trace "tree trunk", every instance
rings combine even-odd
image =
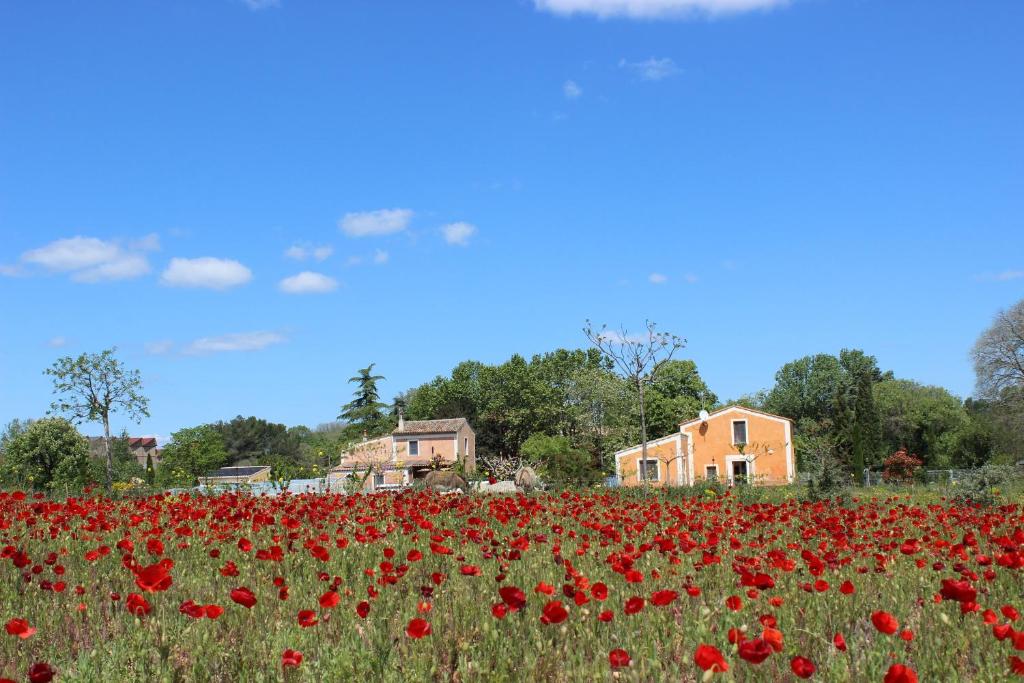
[[[112,465],[111,438],[109,422],[109,416],[105,411],[103,415],[104,433],[104,446],[106,465],[106,487],[108,491],[112,488]]]
[[[641,470],[643,473],[643,480],[645,489],[649,489],[649,476],[647,470],[647,435],[643,385],[642,381],[638,381],[638,386],[640,405],[641,436],[642,440]]]

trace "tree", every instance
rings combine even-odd
[[[949,467],[958,460],[976,460],[977,454],[968,455],[967,451],[980,445],[976,440],[973,444],[960,440],[963,433],[969,429],[971,420],[964,406],[958,398],[941,387],[924,385],[908,380],[893,379],[876,383],[873,387],[874,399],[881,421],[883,452],[892,453],[903,450],[916,454],[928,466]]]
[[[764,402],[764,409],[770,412],[788,417],[797,422],[805,418],[820,422],[834,419],[835,402],[836,396],[845,383],[843,370],[837,357],[827,354],[818,354],[803,357],[785,364],[775,375],[775,385],[769,392]]]
[[[16,435],[5,447],[5,456],[0,477],[7,485],[26,485],[35,489],[54,488],[66,485],[77,488],[92,483],[89,466],[90,462],[88,442],[69,421],[62,418],[47,418],[30,423],[29,427]]]
[[[680,423],[697,417],[701,409],[707,407],[713,408],[718,402],[717,396],[709,389],[698,373],[696,363],[691,360],[672,360],[663,364],[656,379],[650,387],[646,395],[645,411],[651,432],[656,435],[665,435],[678,431]]]
[[[344,405],[338,418],[346,420],[351,427],[360,431],[371,437],[379,435],[384,417],[384,411],[387,406],[381,402],[377,385],[378,381],[385,379],[384,376],[371,374],[376,363],[372,363],[367,367],[359,370],[356,376],[349,378],[348,382],[356,384],[355,397],[352,401]]]
[[[874,464],[881,453],[881,425],[874,403],[871,373],[863,372],[854,384],[840,391],[837,397],[837,444],[846,455],[851,468],[857,477],[861,477],[865,468]]]
[[[161,485],[191,486],[196,484],[198,478],[227,464],[229,456],[224,446],[223,439],[219,431],[212,425],[207,424],[196,427],[182,429],[172,433],[171,440],[163,449],[160,467],[156,470],[157,480]]]
[[[227,422],[217,422],[213,426],[221,435],[231,464],[268,464],[268,460],[272,457],[286,462],[299,463],[301,456],[301,435],[289,429],[286,425],[274,423],[254,416],[246,417],[240,415]]]
[[[557,487],[578,486],[589,486],[600,479],[600,472],[593,467],[590,454],[581,449],[574,448],[565,436],[550,436],[536,432],[523,442],[521,451],[525,460],[538,469],[543,480]]]
[[[641,432],[641,452],[643,460],[647,460],[647,443],[648,439],[647,418],[645,407],[645,389],[657,380],[660,372],[671,359],[674,353],[685,346],[685,340],[673,334],[657,331],[655,322],[647,320],[645,333],[632,338],[623,326],[619,332],[609,332],[606,325],[596,331],[588,319],[583,331],[593,346],[597,348],[629,385],[636,390]],[[645,477],[645,486],[649,483]]]
[[[1024,387],[1024,300],[1021,300],[1009,309],[998,312],[992,324],[977,340],[972,352],[977,381],[977,393],[979,397],[998,400],[1004,397],[1008,391],[1016,396],[1021,395],[1016,391]]]
[[[109,489],[113,479],[113,463],[111,448],[110,414],[121,412],[137,423],[144,417],[149,417],[148,400],[142,393],[141,377],[138,370],[127,370],[121,362],[114,357],[116,347],[97,354],[81,354],[78,358],[61,357],[44,373],[53,377],[54,388],[53,393],[59,397],[52,403],[50,412],[68,415],[73,423],[101,421],[104,429],[104,446],[106,465],[106,484]]]

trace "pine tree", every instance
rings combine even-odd
[[[357,430],[356,436],[365,435],[369,437],[378,436],[383,431],[386,405],[381,402],[377,386],[377,382],[386,378],[379,375],[373,375],[372,371],[375,364],[371,363],[368,367],[358,370],[358,374],[347,381],[358,385],[353,394],[355,398],[350,402],[344,405],[338,418],[347,421],[352,429]]]

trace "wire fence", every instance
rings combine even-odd
[[[907,480],[903,479],[898,481],[886,480],[882,470],[874,470],[864,469],[862,482],[864,486],[876,486],[896,483],[901,484],[942,485],[955,485],[971,478],[981,470],[975,469],[946,469],[926,470],[915,473],[913,477]]]

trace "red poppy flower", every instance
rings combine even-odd
[[[507,614],[509,610],[507,605],[503,603],[497,603],[492,605],[491,611],[493,616],[498,619],[503,619]]]
[[[908,629],[906,629],[900,632],[899,637],[903,640],[907,642],[913,641],[914,637],[914,632]]]
[[[844,652],[847,650],[847,647],[845,639],[843,635],[839,633],[836,633],[833,639],[833,643],[837,650]]]
[[[1024,659],[1014,655],[1009,657],[1009,666],[1011,672],[1019,676],[1024,676]]]
[[[703,671],[726,672],[729,668],[722,654],[716,647],[705,644],[700,644],[696,649],[694,656],[694,661]]]
[[[1004,615],[1003,616],[1012,621],[1016,621],[1020,616],[1020,614],[1017,609],[1010,605],[1005,605],[1000,608],[1000,612]]]
[[[554,594],[555,590],[554,586],[540,581],[534,589],[535,593],[539,593],[544,594],[549,596]]]
[[[872,623],[879,631],[888,635],[894,634],[899,629],[899,621],[892,615],[885,611],[877,611],[871,614]]]
[[[198,605],[191,599],[182,603],[179,608],[179,612],[195,619],[203,618],[206,614],[206,609],[204,606]]]
[[[976,601],[977,595],[977,591],[967,580],[959,580],[943,579],[940,594],[944,600],[953,600],[962,603],[972,603]]]
[[[19,618],[15,618],[8,621],[5,626],[7,633],[13,636],[16,636],[21,639],[26,639],[36,633],[37,629],[30,626],[27,620]]]
[[[629,666],[631,659],[626,650],[620,648],[611,650],[609,654],[609,660],[611,668],[616,669]]]
[[[332,608],[337,606],[340,602],[340,594],[333,590],[329,590],[319,597],[319,603],[322,608]]]
[[[918,678],[916,672],[912,669],[902,664],[893,664],[884,676],[883,683],[918,683]]]
[[[568,613],[561,601],[550,601],[543,607],[540,619],[543,624],[557,624],[562,622],[568,617]]]
[[[776,652],[781,652],[783,648],[783,635],[781,631],[773,628],[765,628],[762,634],[762,639]]]
[[[499,593],[504,603],[513,611],[517,611],[525,606],[526,602],[526,597],[524,592],[516,586],[506,586],[499,589]]]
[[[301,652],[289,648],[283,651],[281,658],[282,668],[296,668],[300,666],[303,660],[303,656]]]
[[[152,608],[149,602],[139,594],[135,593],[129,593],[125,601],[125,606],[130,613],[139,616],[143,616],[147,615],[151,612]]]
[[[791,669],[795,675],[801,678],[809,678],[816,672],[816,667],[812,661],[802,656],[796,656],[790,661]]]
[[[30,666],[28,673],[28,678],[30,683],[48,683],[53,679],[56,674],[56,670],[47,663],[41,662],[37,662]]]
[[[206,617],[214,620],[220,617],[224,613],[224,608],[216,604],[205,605],[205,611]]]
[[[608,596],[608,589],[606,585],[600,581],[591,585],[590,591],[593,598],[599,601],[604,601]]]
[[[738,655],[743,659],[754,664],[759,664],[769,657],[772,651],[771,646],[761,638],[757,638],[752,640],[746,640],[739,643],[738,648]]]
[[[840,591],[842,594],[849,595],[854,594],[856,589],[855,590],[854,584],[849,580],[847,580],[842,583],[840,587]]]
[[[730,595],[725,601],[727,608],[733,611],[739,611],[742,607],[742,601],[740,597],[735,595]]]
[[[362,601],[357,604],[356,611],[359,616],[364,619],[367,617],[370,611],[370,603],[366,601]]]
[[[299,610],[297,617],[297,621],[300,627],[304,628],[308,628],[316,625],[318,622],[315,611],[309,610]]]
[[[414,618],[407,624],[406,634],[411,638],[418,639],[430,634],[431,632],[431,627],[428,621],[421,618]]]
[[[611,622],[614,618],[614,614],[611,610],[606,610],[601,612],[598,616],[599,620],[605,623]]]
[[[645,600],[635,595],[627,600],[624,607],[624,612],[629,615],[635,614],[642,610],[645,604]]]
[[[651,594],[651,603],[656,606],[665,606],[670,604],[677,599],[678,595],[677,591],[667,590],[661,590]]]
[[[467,576],[481,576],[482,572],[480,568],[474,565],[463,565],[460,570],[462,575]]]
[[[146,592],[156,592],[165,591],[172,585],[173,581],[164,562],[161,562],[156,564],[145,567],[135,572],[136,584],[139,588]]]
[[[232,590],[230,596],[234,602],[247,608],[251,608],[255,605],[257,601],[255,596],[249,588],[243,586]]]

